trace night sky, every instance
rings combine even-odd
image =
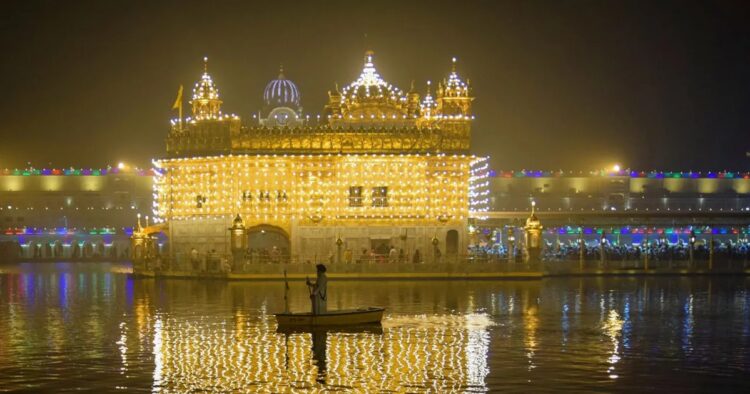
[[[209,70],[221,91],[224,112],[247,117],[260,108],[263,86],[277,75],[279,63],[300,88],[306,114],[320,113],[335,82],[344,85],[358,77],[365,49],[374,49],[376,66],[383,78],[407,91],[413,79],[422,91],[426,80],[440,80],[449,72],[451,56],[459,58],[459,75],[471,79],[475,94],[473,152],[490,155],[495,169],[553,169],[590,170],[617,163],[636,169],[693,170],[750,170],[750,117],[750,7],[747,2],[560,1],[412,2],[365,1],[361,2],[218,2],[205,0],[200,2],[110,1],[3,2],[0,17],[0,85],[0,167],[24,167],[28,161],[37,167],[98,167],[125,161],[147,167],[151,158],[165,155],[164,142],[178,85],[185,84],[186,96],[201,73],[203,56],[209,56]]]

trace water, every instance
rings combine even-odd
[[[329,309],[374,305],[388,307],[382,330],[352,332],[277,333],[272,313],[283,309],[283,285],[278,282],[244,282],[132,279],[127,265],[84,263],[38,263],[0,266],[0,391],[17,391],[176,392],[201,391],[241,392],[340,391],[446,392],[529,391],[688,391],[747,390],[750,386],[750,279],[725,277],[576,278],[535,281],[458,281],[330,282]],[[292,282],[289,302],[292,310],[307,309],[306,290],[301,282]]]

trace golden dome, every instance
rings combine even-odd
[[[460,79],[456,70],[457,59],[454,56],[452,59],[452,70],[447,79],[443,81],[442,91],[442,95],[448,97],[464,97],[469,95],[469,85]]]
[[[437,106],[437,104],[434,99],[431,93],[431,81],[427,81],[427,91],[420,105],[421,112],[423,116],[429,117],[433,113]]]
[[[386,81],[378,73],[373,62],[374,55],[373,51],[366,51],[363,70],[357,79],[342,89],[340,94],[331,95],[331,100],[340,99],[341,112],[338,117],[345,120],[364,121],[402,120],[407,118],[408,114],[407,96],[402,90]]]
[[[541,228],[541,222],[535,214],[535,210],[536,202],[532,200],[531,204],[531,208],[532,207],[530,216],[526,219],[526,223],[525,228],[529,229],[530,228]]]
[[[193,106],[193,115],[196,119],[209,118],[214,118],[221,115],[220,106],[222,102],[219,98],[219,92],[207,70],[207,57],[204,57],[204,72],[199,80],[194,86],[192,100],[190,102]]]

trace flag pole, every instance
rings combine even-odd
[[[179,106],[178,110],[179,118],[179,123],[180,129],[182,132],[183,126],[183,102],[182,97],[183,87],[184,86],[180,85],[179,96]]]
[[[183,126],[182,124],[183,120],[182,121],[183,115],[183,109],[182,100],[180,100],[178,112],[179,114],[179,120],[180,130],[182,130]]]
[[[176,109],[178,110],[178,122],[180,131],[182,130],[183,122],[183,102],[182,98],[183,90],[183,85],[180,85],[177,95],[176,99],[172,107],[173,110]]]

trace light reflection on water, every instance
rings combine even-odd
[[[278,282],[240,282],[134,279],[127,276],[127,265],[46,263],[0,266],[0,390],[51,390],[85,388],[101,392],[118,390],[164,392],[215,391],[251,391],[274,392],[303,391],[485,392],[500,389],[601,391],[669,388],[675,390],[738,388],[748,385],[744,377],[750,370],[750,317],[747,279],[723,277],[597,278],[550,279],[541,281],[460,281],[330,282],[329,309],[376,305],[388,307],[382,328],[360,331],[277,332],[273,312],[283,309],[283,286]],[[305,285],[293,281],[290,296],[291,310],[307,310]]]

